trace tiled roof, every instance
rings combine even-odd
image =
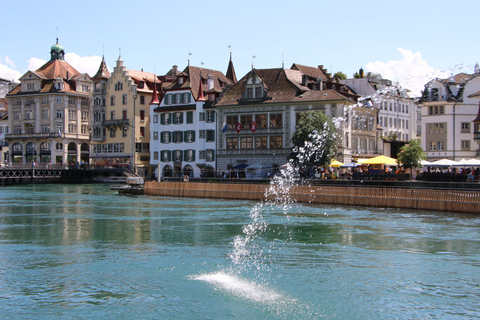
[[[219,106],[242,104],[242,96],[245,91],[245,84],[247,80],[253,76],[253,73],[262,80],[267,91],[268,99],[260,101],[258,100],[251,102],[256,104],[261,103],[273,103],[299,101],[343,100],[354,101],[347,95],[337,91],[329,89],[325,90],[312,90],[307,87],[301,85],[302,71],[296,70],[277,68],[279,69],[254,69],[247,74],[228,90],[224,96],[216,105]]]
[[[108,70],[104,57],[102,57],[102,59],[101,63],[97,72],[94,76],[93,79],[98,78],[110,78],[110,73]]]
[[[304,74],[314,78],[319,78],[328,79],[327,75],[323,72],[323,67],[321,71],[320,67],[316,68],[314,67],[306,66],[294,63],[290,69],[297,70],[301,71]]]
[[[179,84],[178,79],[167,89],[169,90],[190,89],[193,95],[195,100],[197,100],[199,91],[200,83],[201,79],[206,80],[208,79],[208,76],[212,76],[214,80],[214,86],[213,88],[215,92],[222,92],[223,88],[220,83],[221,82],[225,84],[233,84],[231,80],[226,77],[222,72],[215,70],[208,69],[191,66],[187,66],[183,72],[184,74],[188,75],[188,79],[183,84]],[[203,87],[204,90],[208,89],[205,84]]]
[[[59,78],[62,79],[69,79],[76,76],[81,75],[78,71],[65,61],[63,60],[51,60],[35,71],[35,75],[36,74],[45,79],[52,80]],[[68,77],[67,75],[68,72]]]

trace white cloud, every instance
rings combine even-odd
[[[33,57],[28,60],[27,59],[28,65],[28,70],[34,71],[36,70],[45,64],[47,61],[45,60]]]
[[[86,56],[82,57],[74,53],[67,53],[65,56],[65,60],[78,71],[81,73],[87,73],[91,76],[94,76],[98,69],[102,60],[101,56]]]
[[[397,61],[382,62],[378,61],[368,63],[365,67],[365,71],[380,74],[384,79],[388,79],[399,83],[401,87],[411,90],[413,96],[420,96],[425,84],[433,78],[446,78],[449,76],[448,72],[444,71],[428,66],[427,61],[423,59],[420,52],[412,53],[412,51],[401,48],[397,48],[402,56],[402,59]]]
[[[18,81],[19,77],[23,76],[22,75],[21,73],[13,69],[14,65],[12,60],[10,60],[7,55],[7,57],[0,59],[0,78],[7,80],[16,81]],[[5,60],[6,65],[1,61]]]

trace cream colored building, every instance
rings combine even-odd
[[[123,60],[119,58],[110,77],[94,77],[94,88],[98,88],[98,100],[93,99],[100,104],[96,109],[92,125],[92,129],[91,164],[95,166],[118,168],[122,167],[131,170],[144,177],[150,177],[152,173],[150,162],[150,110],[149,105],[152,98],[154,85],[159,87],[160,83],[154,73],[130,70],[123,65]],[[99,71],[103,68],[101,64]]]
[[[9,105],[8,112],[9,133],[5,135],[5,140],[10,144],[9,161],[15,163],[38,163],[45,166],[54,164],[74,166],[79,166],[82,162],[89,163],[89,129],[91,106],[91,94],[92,80],[88,74],[79,72],[64,60],[65,53],[63,47],[57,41],[51,48],[51,60],[35,71],[28,71],[20,79],[20,84],[11,86],[6,96]]]

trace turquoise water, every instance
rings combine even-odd
[[[260,205],[262,230],[248,242],[235,264],[232,257],[237,253],[236,239],[243,239],[252,220],[252,209],[259,206],[256,202],[118,195],[104,185],[27,185],[0,187],[0,314],[3,319],[471,319],[480,318],[480,261],[479,216],[448,213],[300,204],[284,208]]]

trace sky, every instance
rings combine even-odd
[[[50,48],[58,38],[66,53],[65,60],[78,70],[93,76],[98,68],[103,55],[111,71],[120,55],[127,69],[165,74],[176,64],[181,71],[187,66],[189,59],[191,65],[226,72],[231,52],[237,78],[241,78],[254,67],[258,69],[289,67],[294,63],[315,67],[322,64],[332,74],[341,71],[350,79],[361,67],[367,72],[378,73],[418,96],[428,81],[437,77],[444,78],[463,71],[472,75],[476,62],[480,63],[480,42],[476,41],[476,15],[480,10],[480,0],[461,0],[457,2],[442,0],[391,1],[357,0],[331,1],[284,0],[204,1],[187,0],[179,1],[147,0],[136,2],[119,0],[50,2],[25,0],[21,1],[4,1],[1,5],[3,31],[0,36],[0,78],[17,81],[27,71],[37,69],[50,59]]]

